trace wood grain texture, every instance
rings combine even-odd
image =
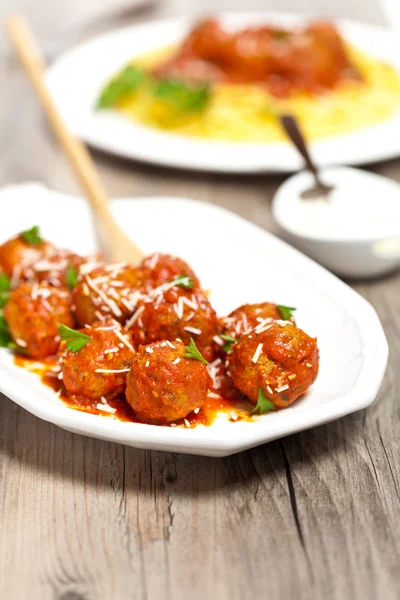
[[[35,418],[2,396],[0,400],[0,597],[15,600],[165,599],[170,600],[214,598],[221,600],[263,599],[392,600],[400,599],[399,571],[400,547],[400,411],[398,403],[400,350],[400,274],[378,281],[352,285],[377,308],[390,343],[390,365],[377,401],[369,409],[337,421],[225,459],[215,459],[142,451],[73,435]],[[41,116],[40,110],[6,45],[0,39],[1,81],[0,110],[0,184],[39,179],[51,187],[68,192],[78,192],[71,172]],[[225,206],[273,232],[269,203],[282,177],[232,177],[186,173],[140,165],[94,153],[110,196],[182,195]],[[25,9],[42,35],[46,35],[62,20],[79,15],[81,4],[97,6],[97,1],[58,3],[5,0],[0,7],[1,17],[13,8]],[[380,21],[379,6],[374,0],[346,3],[314,0],[314,10]],[[193,8],[189,0],[177,0],[160,6],[154,15],[173,14]],[[400,160],[372,168],[400,181]],[[305,4],[295,0],[283,0],[280,8],[297,10]],[[202,2],[203,10],[216,5],[226,9],[232,2]],[[252,8],[263,7],[264,1],[253,0]]]

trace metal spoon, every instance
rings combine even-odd
[[[320,178],[318,169],[311,157],[304,137],[297,121],[292,115],[284,114],[279,117],[284,131],[302,156],[305,162],[306,168],[310,171],[313,176],[316,184],[311,188],[303,191],[300,195],[302,199],[306,200],[327,199],[334,186],[330,186],[323,183]]]

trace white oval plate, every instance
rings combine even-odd
[[[209,171],[243,173],[272,172],[288,172],[297,170],[302,164],[295,150],[287,143],[246,143],[213,141],[180,136],[137,124],[115,111],[93,111],[94,104],[104,83],[124,65],[133,58],[153,49],[168,46],[182,39],[193,21],[183,18],[132,26],[95,38],[78,46],[61,57],[47,71],[47,81],[51,92],[67,123],[74,132],[89,144],[102,150],[125,157],[161,165]],[[400,109],[393,117],[382,123],[354,132],[320,140],[311,144],[312,150],[320,164],[344,164],[353,165],[389,159],[400,155]],[[347,40],[361,49],[393,65],[400,71],[400,45],[393,34],[382,28],[350,21],[338,21],[338,26]],[[268,22],[283,26],[291,26],[306,22],[309,18],[274,13],[220,15],[224,24],[231,27]]]
[[[73,432],[141,448],[215,456],[225,456],[332,420],[370,405],[377,394],[387,364],[388,350],[386,339],[379,320],[373,308],[359,295],[330,273],[279,239],[226,210],[208,204],[177,198],[122,199],[111,202],[117,220],[147,253],[155,251],[169,252],[187,259],[198,274],[205,288],[212,291],[211,300],[219,314],[226,314],[240,304],[267,300],[298,307],[296,315],[298,322],[309,334],[317,336],[321,354],[320,374],[316,382],[305,396],[287,409],[265,415],[253,422],[230,422],[223,418],[217,420],[209,427],[199,426],[193,429],[160,427],[134,423],[120,422],[109,417],[87,414],[70,409],[35,375],[16,366],[8,350],[0,349],[0,391],[33,414]],[[38,184],[6,188],[0,192],[0,211],[8,217],[0,221],[0,242],[21,230],[40,223],[44,236],[61,246],[85,253],[96,250],[90,215],[84,201],[53,192]]]

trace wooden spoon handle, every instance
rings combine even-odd
[[[26,19],[21,15],[15,15],[8,19],[6,25],[16,51],[29,79],[36,91],[55,134],[66,153],[84,189],[98,220],[101,222],[109,245],[109,259],[114,260],[128,260],[135,262],[143,257],[142,251],[137,247],[133,243],[120,228],[113,216],[110,209],[106,192],[101,181],[94,163],[87,149],[80,140],[69,131],[47,87],[44,74],[45,70],[45,65],[32,31]],[[121,256],[121,246],[129,247],[128,256]]]

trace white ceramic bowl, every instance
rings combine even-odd
[[[272,207],[273,215],[281,230],[281,236],[288,242],[333,272],[343,277],[354,278],[372,278],[392,271],[400,266],[400,185],[384,177],[356,169],[341,167],[332,167],[323,170],[322,177],[323,181],[329,184],[344,184],[349,186],[355,199],[359,199],[365,186],[373,191],[376,198],[376,216],[371,215],[369,229],[363,234],[361,230],[360,218],[349,210],[349,219],[353,219],[352,226],[353,230],[346,234],[335,233],[334,227],[329,235],[321,231],[311,232],[308,227],[303,230],[293,213],[301,191],[312,187],[313,180],[310,174],[304,171],[289,178],[278,190],[274,198]],[[392,199],[398,197],[399,207],[397,216],[387,220],[387,228],[381,224],[374,229],[374,218],[382,216],[385,209],[383,201],[389,197]]]

